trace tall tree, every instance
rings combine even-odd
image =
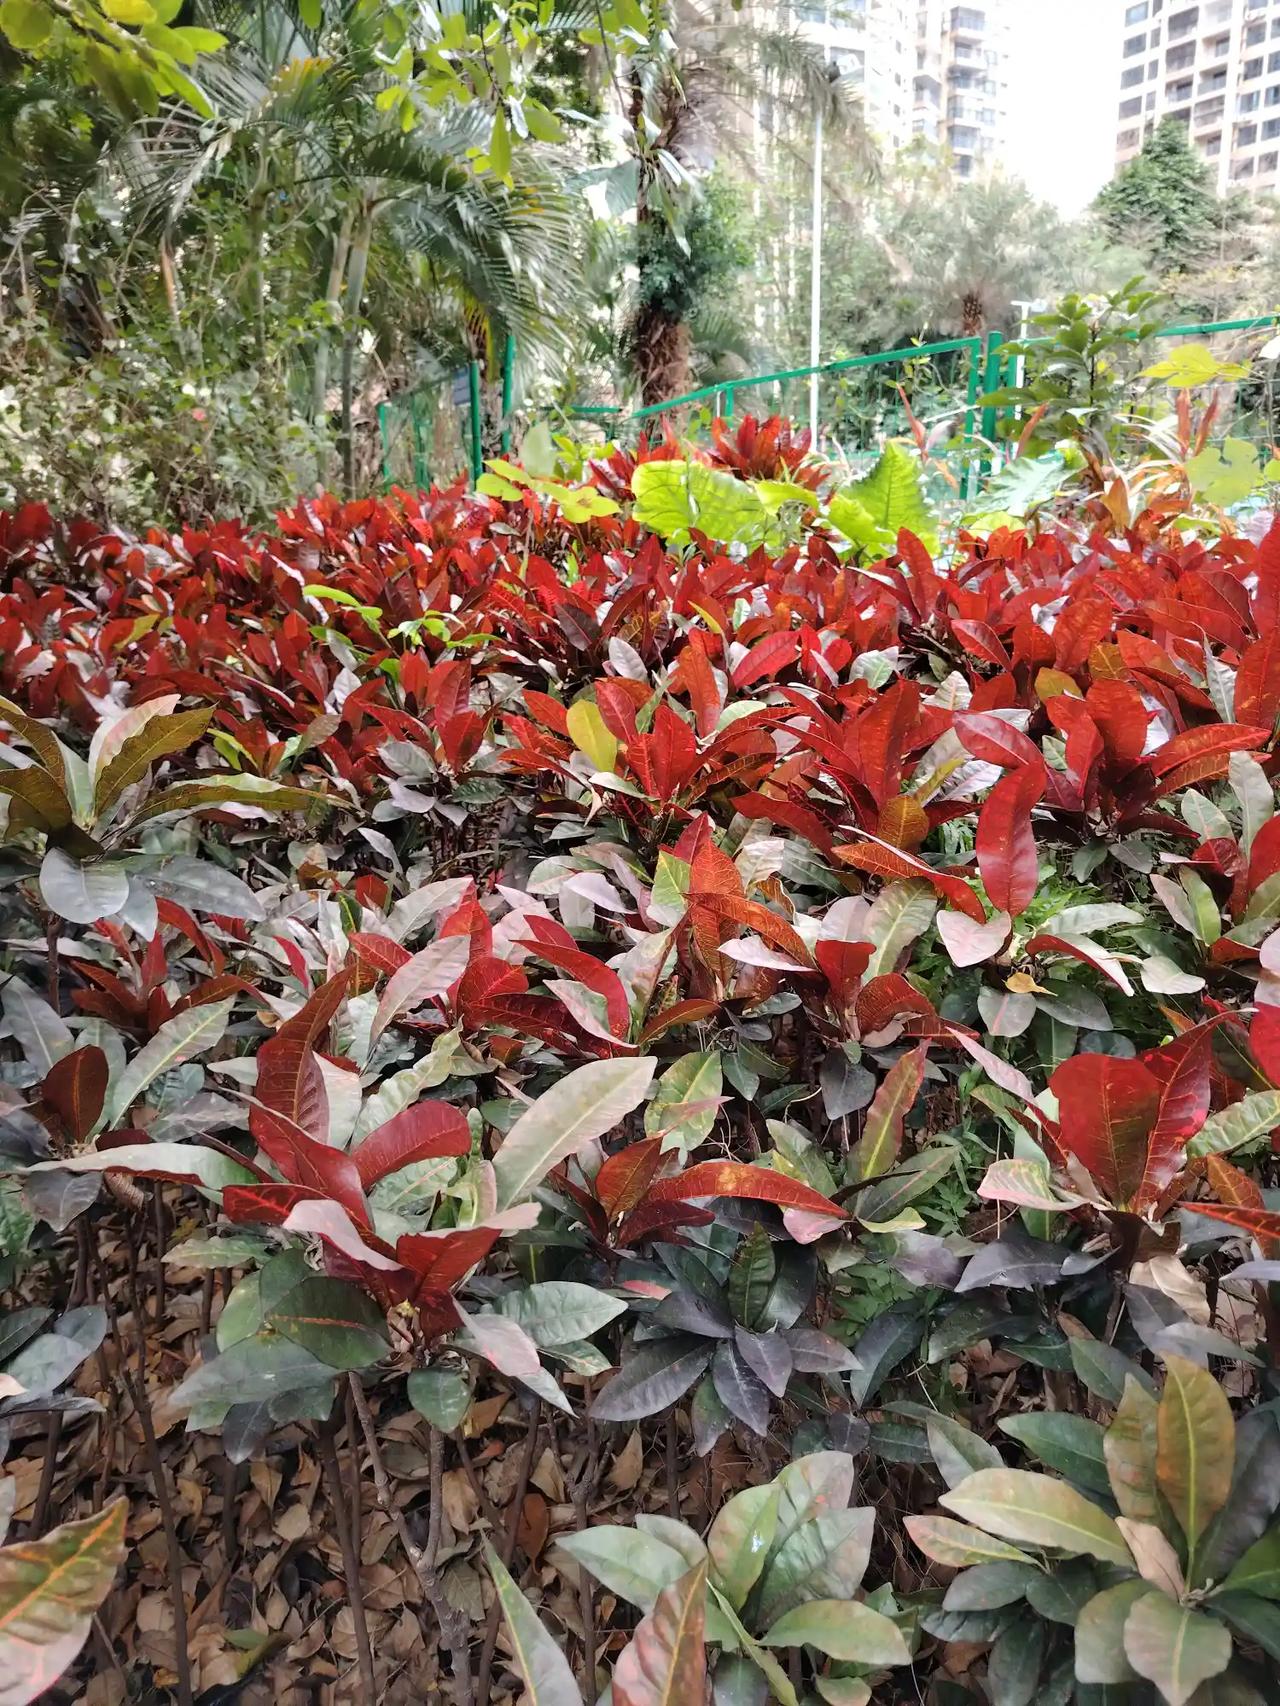
[[[1145,251],[1152,266],[1162,274],[1187,270],[1211,251],[1223,215],[1208,166],[1190,145],[1185,125],[1168,116],[1147,136],[1140,152],[1099,192],[1094,205],[1110,237]]]

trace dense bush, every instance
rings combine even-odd
[[[16,1702],[94,1645],[63,1689],[98,1702],[158,1692],[293,1698],[300,1669],[326,1698],[510,1700],[648,1702],[1055,1702],[1258,1706],[1280,1657],[1280,1444],[1271,1133],[1280,1126],[1280,831],[1272,784],[1280,693],[1280,528],[1254,544],[1171,499],[1122,526],[1110,492],[1045,523],[939,537],[902,448],[843,491],[781,422],[746,422],[693,461],[672,444],[586,466],[497,467],[482,492],[303,502],[265,536],[233,523],[133,542],[30,508],[0,519],[0,715],[6,724],[1,1250],[18,1295],[0,1329],[8,1500],[22,1538],[0,1554],[0,1648]]]

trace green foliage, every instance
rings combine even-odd
[[[1095,203],[1106,228],[1116,240],[1143,245],[1158,273],[1184,268],[1209,248],[1221,218],[1208,165],[1191,146],[1184,123],[1166,116],[1145,139],[1142,150],[1100,191]]]

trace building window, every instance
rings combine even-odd
[[[1144,66],[1136,66],[1125,69],[1122,73],[1120,84],[1121,88],[1129,88],[1143,82],[1146,74]]]
[[[1226,87],[1226,72],[1224,68],[1202,74],[1200,91],[1202,95],[1218,91]]]
[[[1280,36],[1280,16],[1272,19],[1270,27],[1270,35],[1273,37]]]
[[[1125,41],[1123,51],[1124,57],[1129,57],[1142,51],[1146,45],[1147,35],[1143,32]]]
[[[1142,102],[1140,97],[1134,97],[1119,103],[1118,115],[1121,120],[1138,116],[1141,109]]]
[[[1124,149],[1137,146],[1138,130],[1134,127],[1119,133],[1117,140],[1119,149]]]
[[[1139,0],[1139,3],[1131,5],[1127,8],[1124,17],[1125,24],[1130,25],[1144,20],[1148,14],[1148,8],[1146,0]]]
[[[1172,40],[1190,34],[1196,27],[1199,17],[1199,8],[1195,7],[1189,10],[1179,13],[1170,17],[1167,28],[1168,39]]]
[[[1204,139],[1203,151],[1206,156],[1211,157],[1217,156],[1221,150],[1221,133]]]
[[[1190,99],[1192,86],[1190,79],[1185,79],[1169,85],[1166,91],[1167,97],[1170,102],[1175,102]]]
[[[1266,27],[1265,22],[1258,22],[1247,26],[1244,39],[1244,46],[1251,47],[1258,45],[1266,38]]]
[[[1276,172],[1279,156],[1276,150],[1260,154],[1258,161],[1258,169],[1260,173]]]
[[[984,32],[986,23],[985,14],[981,11],[970,8],[961,7],[953,10],[951,17],[951,26],[953,30],[976,32]]]
[[[1264,104],[1269,107],[1280,106],[1280,85],[1273,85],[1265,90]]]
[[[1189,126],[1191,115],[1189,107],[1178,108],[1170,111],[1165,115],[1173,121],[1184,125]]]
[[[1252,157],[1234,164],[1232,171],[1233,178],[1237,179],[1252,177],[1254,173],[1255,163]]]
[[[1280,136],[1280,118],[1272,118],[1264,121],[1261,128],[1261,135],[1263,140],[1269,140]]]
[[[1154,110],[1156,99],[1156,90],[1149,90],[1145,97],[1145,106],[1147,111]]]
[[[1259,91],[1254,90],[1237,96],[1237,113],[1244,113],[1256,111],[1259,105],[1260,99]]]
[[[1260,56],[1245,62],[1242,67],[1241,76],[1246,82],[1262,75],[1263,61]]]
[[[1240,148],[1251,145],[1257,141],[1257,125],[1253,124],[1237,125],[1235,133],[1235,147]]]
[[[1195,47],[1193,43],[1169,49],[1166,55],[1165,63],[1167,72],[1174,72],[1189,68],[1193,65],[1195,56]]]

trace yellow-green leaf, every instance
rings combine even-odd
[[[1223,1507],[1230,1492],[1235,1452],[1234,1422],[1229,1402],[1214,1376],[1185,1358],[1166,1356],[1167,1375],[1156,1418],[1158,1487],[1175,1513],[1191,1551],[1213,1516]]]
[[[569,735],[575,746],[589,758],[597,771],[613,772],[619,748],[618,741],[608,728],[599,709],[592,700],[579,700],[569,707],[566,718]]]
[[[1114,1520],[1069,1484],[1032,1472],[1007,1469],[989,1469],[976,1472],[940,1498],[940,1502],[962,1518],[1014,1543],[1053,1548],[1072,1555],[1090,1555],[1103,1562],[1132,1568],[1132,1557]]]

